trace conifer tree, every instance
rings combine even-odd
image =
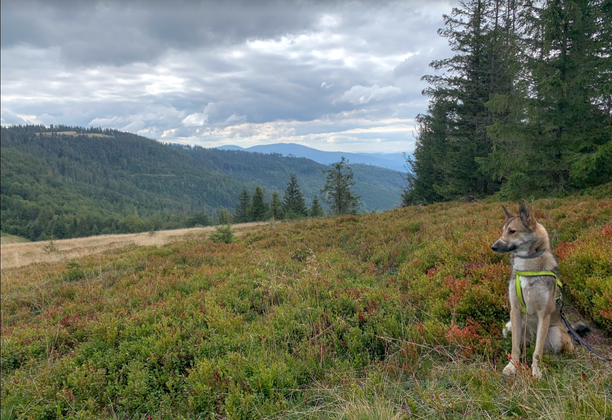
[[[218,211],[216,218],[217,220],[216,224],[219,225],[228,225],[232,223],[233,219],[232,215],[226,210],[222,210],[224,209]]]
[[[481,170],[489,172],[503,183],[502,192],[504,197],[517,198],[529,195],[557,194],[571,189],[582,188],[609,182],[612,172],[612,100],[612,88],[610,83],[612,43],[612,8],[599,0],[576,1],[568,0],[563,2],[532,2],[524,5],[515,24],[524,36],[516,39],[518,62],[521,66],[520,75],[509,95],[495,97],[486,105],[496,116],[495,123],[488,129],[495,144],[492,153],[480,161]]]
[[[311,207],[309,211],[309,216],[312,218],[319,218],[324,216],[324,212],[322,207],[319,202],[318,198],[315,194],[315,196],[312,202]]]
[[[426,91],[432,98],[432,102],[450,100],[453,106],[448,109],[449,113],[447,118],[453,122],[451,129],[447,134],[443,170],[444,182],[434,185],[435,192],[446,200],[490,194],[496,191],[499,185],[488,173],[479,171],[477,160],[487,156],[492,148],[492,142],[487,132],[487,127],[492,123],[491,116],[485,105],[493,94],[506,91],[511,85],[505,81],[505,68],[503,60],[499,59],[499,50],[504,50],[498,42],[500,29],[499,20],[499,1],[487,0],[462,0],[450,15],[444,16],[446,28],[438,32],[447,39],[455,55],[451,58],[433,61],[431,65],[434,69],[444,71],[441,75],[424,77],[433,85]]]
[[[496,0],[462,0],[450,15],[445,15],[445,28],[438,33],[447,39],[454,53],[452,57],[432,62],[430,66],[441,73],[423,77],[431,85],[423,92],[431,97],[428,114],[418,116],[419,136],[413,162],[409,162],[416,178],[409,178],[409,187],[403,198],[404,204],[429,202],[462,198],[470,198],[494,193],[499,189],[501,182],[483,162],[493,152],[495,145],[489,130],[497,118],[502,119],[507,117],[506,113],[494,114],[486,107],[490,100],[495,97],[509,94],[516,84],[518,68],[512,61],[516,54],[515,34],[518,30],[515,24],[519,2]]]
[[[351,192],[351,188],[354,184],[353,177],[353,172],[349,166],[345,166],[348,162],[343,156],[340,161],[332,165],[330,170],[322,171],[327,174],[326,182],[324,187],[321,191],[323,201],[329,205],[331,213],[338,215],[353,214],[357,212],[360,197],[355,195]]]
[[[287,186],[283,199],[282,211],[285,218],[291,219],[305,217],[308,215],[308,210],[305,204],[303,195],[297,182],[295,175],[291,175],[290,181]]]
[[[270,217],[268,218],[272,218],[275,220],[282,220],[283,216],[282,211],[282,203],[279,198],[278,192],[274,191],[272,194],[272,198],[269,207]]]
[[[445,182],[444,173],[445,160],[440,158],[446,155],[446,140],[452,131],[452,122],[449,117],[452,112],[453,102],[440,100],[430,102],[428,114],[417,116],[418,132],[415,150],[413,156],[408,158],[407,162],[410,172],[407,176],[408,182],[408,187],[402,195],[402,206],[432,203],[438,201],[442,201],[444,197],[437,193],[435,187],[441,185]]]
[[[262,221],[266,220],[269,208],[268,204],[264,200],[264,194],[262,188],[259,186],[257,186],[254,193],[253,197],[253,201],[251,209],[252,221]]]
[[[209,216],[204,212],[200,212],[192,215],[188,218],[187,222],[187,226],[191,227],[198,226],[207,226],[211,225],[211,221]]]
[[[539,167],[542,175],[549,179],[548,190],[562,190],[568,187],[590,186],[609,181],[612,174],[612,108],[612,60],[609,55],[612,51],[612,40],[610,27],[612,23],[612,5],[609,1],[593,0],[547,1],[543,8],[535,10],[535,28],[541,28],[542,39],[530,69],[534,79],[534,90],[538,93],[532,104],[536,110],[538,140],[532,143],[538,156],[543,158]],[[604,38],[607,31],[608,38]]]
[[[249,193],[245,187],[244,187],[239,197],[239,202],[236,208],[234,218],[235,223],[243,223],[251,221],[251,198]]]

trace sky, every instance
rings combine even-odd
[[[386,153],[414,151],[416,116],[427,111],[428,98],[421,94],[426,85],[420,77],[434,72],[429,62],[452,55],[446,41],[436,33],[443,25],[443,15],[451,12],[456,0],[355,1],[311,0],[139,1],[1,0],[1,124],[58,124],[119,129],[166,142],[213,147],[232,144],[244,147],[275,143],[296,143],[326,151]]]

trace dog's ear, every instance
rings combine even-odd
[[[501,205],[503,206],[501,206],[507,219],[509,219],[513,217],[516,217],[516,215],[508,210],[505,206]]]
[[[522,222],[525,227],[534,228],[535,228],[536,224],[536,222],[535,218],[531,215],[529,211],[525,205],[524,201],[521,201],[519,205],[519,214]]]

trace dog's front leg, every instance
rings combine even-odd
[[[538,322],[536,340],[535,348],[533,356],[532,365],[532,373],[535,378],[541,379],[542,373],[539,364],[543,354],[543,350],[545,345],[548,333],[550,322],[550,312],[543,310],[545,311],[539,311],[537,315],[538,317]]]
[[[523,340],[523,317],[520,308],[516,308],[511,305],[511,309],[510,313],[511,323],[512,344],[511,359],[507,366],[503,370],[503,374],[508,375],[513,375],[516,373],[517,367],[520,361],[521,351],[521,344]]]

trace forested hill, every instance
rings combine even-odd
[[[1,231],[34,239],[73,237],[104,233],[137,231],[147,229],[180,227],[195,223],[202,214],[214,219],[219,210],[225,209],[233,212],[243,186],[252,192],[258,184],[263,188],[267,200],[275,189],[282,196],[291,174],[295,174],[308,204],[325,184],[325,166],[306,159],[264,154],[165,145],[143,137],[120,131],[69,127],[18,126],[1,128]],[[362,196],[362,210],[369,211],[390,209],[399,204],[404,181],[399,172],[362,165],[352,165],[355,176],[355,192]]]

